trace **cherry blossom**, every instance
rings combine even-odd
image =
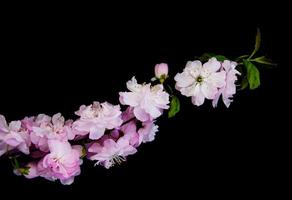
[[[0,155],[4,154],[5,152],[13,149],[16,148],[20,151],[25,154],[30,154],[29,147],[31,144],[31,142],[29,138],[29,134],[21,128],[21,121],[13,121],[9,123],[9,126],[7,123],[4,116],[0,115]]]
[[[106,102],[100,104],[99,102],[94,102],[93,104],[88,106],[82,105],[78,111],[77,110],[76,115],[80,116],[80,119],[79,119],[73,123],[73,127],[77,130],[84,134],[88,134],[89,132],[89,138],[95,140],[99,139],[100,138],[104,135],[104,133],[108,128],[108,130],[113,129],[121,125],[122,121],[121,116],[120,106],[119,105],[115,105],[115,106]]]
[[[231,102],[233,101],[232,98],[233,96],[236,92],[236,87],[235,83],[237,80],[237,75],[241,75],[239,71],[235,69],[237,65],[237,63],[232,61],[226,60],[222,63],[221,71],[225,71],[226,75],[226,84],[221,88],[220,88],[218,92],[215,96],[214,100],[212,101],[213,107],[216,107],[219,99],[220,95],[222,95],[222,99],[227,108],[228,107],[229,107]]]
[[[192,97],[192,104],[199,106],[204,103],[205,98],[210,99],[214,99],[218,91],[218,88],[225,86],[225,79],[226,73],[223,71],[218,72],[221,66],[220,62],[215,58],[210,58],[209,61],[203,64],[199,61],[188,62],[183,72],[179,73],[175,76],[176,85],[176,89],[180,91],[183,96]]]
[[[102,145],[98,143],[94,143],[88,150],[90,152],[95,154],[88,159],[97,161],[96,164],[97,165],[99,164],[104,166],[105,168],[109,168],[126,160],[126,156],[131,155],[137,152],[136,148],[130,145],[130,141],[122,137],[117,141],[112,140],[114,139],[108,139],[104,141]]]
[[[73,148],[68,141],[63,142],[58,140],[53,139],[48,141],[49,148],[51,152],[45,156],[38,164],[36,169],[33,168],[33,170],[37,170],[39,175],[50,180],[54,180],[59,179],[63,184],[67,185],[73,183],[74,177],[80,174],[80,165],[82,164],[82,160],[80,159],[81,155],[80,151]],[[37,172],[32,172],[35,173]]]
[[[136,118],[142,122],[155,119],[162,115],[163,110],[169,108],[168,103],[169,105],[169,93],[165,92],[162,84],[160,84],[153,86],[149,84],[138,84],[136,78],[134,77],[129,81],[127,83],[127,87],[131,92],[120,92],[120,100],[121,104],[130,106],[133,108],[133,112]]]

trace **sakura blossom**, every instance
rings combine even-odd
[[[34,121],[27,119],[23,120],[23,122],[24,126],[31,130],[30,135],[31,142],[38,148],[42,151],[47,153],[49,149],[48,144],[48,140],[51,139],[57,139],[61,141],[66,141],[69,139],[73,139],[72,135],[71,124],[70,125],[71,120],[65,121],[64,117],[59,113],[57,113],[52,117],[42,114],[38,115],[35,119]]]
[[[13,121],[8,124],[10,125],[8,125],[4,116],[0,115],[0,156],[4,154],[6,152],[15,148],[25,154],[29,154],[30,153],[29,148],[31,144],[28,133],[21,128],[21,121]]]
[[[122,124],[121,114],[120,107],[119,105],[113,105],[109,103],[105,102],[100,104],[99,102],[94,102],[93,104],[88,106],[82,105],[78,111],[75,114],[81,117],[78,120],[73,123],[73,127],[77,130],[84,134],[88,134],[89,132],[89,138],[95,140],[101,138],[106,130],[114,129]]]
[[[220,96],[222,95],[222,99],[227,108],[228,107],[229,107],[231,102],[233,101],[232,98],[233,96],[236,92],[236,86],[235,82],[238,80],[237,75],[241,75],[241,73],[237,70],[235,69],[237,65],[237,63],[232,61],[227,60],[223,60],[225,61],[222,64],[221,71],[225,71],[226,75],[226,81],[225,79],[226,84],[222,87],[219,89],[212,102],[213,107],[216,107]]]
[[[33,168],[33,170],[38,172],[39,176],[41,176],[50,180],[55,180],[59,179],[63,185],[68,185],[74,182],[74,177],[80,174],[80,166],[82,163],[81,156],[81,152],[73,148],[68,141],[63,142],[58,140],[53,139],[48,141],[49,148],[51,152],[45,156],[38,164],[36,169]],[[35,174],[37,172],[30,172]],[[34,175],[29,175],[32,176]]]
[[[139,135],[136,121],[130,121],[121,127],[120,130],[122,134],[124,139],[128,140],[130,144],[131,145],[136,148],[139,146],[140,146],[141,142],[140,135]]]
[[[101,165],[108,169],[109,168],[126,160],[126,156],[131,155],[137,152],[136,148],[130,145],[130,141],[122,137],[117,141],[112,140],[114,139],[108,139],[103,142],[103,144],[95,143],[87,150],[90,152],[95,154],[88,159],[97,161],[96,165],[100,164]]]
[[[148,122],[143,122],[143,127],[138,130],[138,133],[140,137],[140,142],[146,143],[148,142],[152,142],[155,138],[155,136],[158,131],[158,127],[159,126],[155,125],[154,121],[146,121]]]
[[[164,110],[169,108],[169,93],[165,92],[162,84],[158,84],[152,87],[151,84],[138,84],[136,78],[134,77],[129,81],[127,83],[127,87],[130,92],[120,92],[120,100],[121,104],[129,106],[133,108],[133,112],[136,118],[142,122],[155,119],[162,115],[163,111]]]
[[[202,65],[201,61],[197,60],[193,62],[189,61],[186,66],[182,73],[178,73],[175,77],[176,85],[175,84],[176,89],[180,91],[183,96],[192,97],[192,103],[197,106],[203,105],[205,99],[214,99],[219,89],[225,85],[226,71],[219,71],[221,64],[216,58],[210,58],[207,62]]]

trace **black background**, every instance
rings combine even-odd
[[[230,108],[225,108],[221,101],[218,108],[213,109],[209,101],[200,107],[193,106],[188,98],[182,97],[182,109],[178,116],[173,119],[162,118],[159,122],[160,130],[154,142],[142,146],[134,156],[130,156],[127,162],[120,166],[107,170],[100,167],[93,167],[93,163],[86,161],[82,167],[82,173],[70,187],[40,179],[29,180],[13,175],[9,160],[0,158],[0,177],[1,191],[18,191],[17,194],[32,193],[52,194],[63,192],[70,194],[77,192],[89,195],[112,197],[153,197],[156,192],[164,194],[176,194],[183,198],[188,195],[214,195],[235,193],[240,196],[249,192],[256,192],[260,195],[275,192],[275,179],[281,177],[282,155],[287,148],[284,144],[282,113],[289,109],[285,101],[289,92],[285,91],[287,68],[282,64],[283,46],[288,45],[286,40],[287,28],[279,13],[286,14],[276,5],[265,5],[246,2],[241,5],[216,5],[211,3],[180,6],[167,4],[146,6],[146,4],[133,5],[97,6],[92,9],[72,9],[67,7],[45,11],[46,6],[32,11],[24,10],[20,15],[16,9],[4,15],[2,19],[1,54],[1,88],[0,111],[9,121],[40,113],[53,114],[60,111],[66,118],[74,118],[73,112],[82,104],[89,104],[95,100],[118,104],[118,92],[126,90],[125,82],[135,75],[140,82],[148,82],[153,75],[153,68],[156,63],[167,62],[172,76],[183,69],[187,61],[205,52],[213,52],[234,58],[252,51],[257,26],[263,33],[261,53],[271,58],[280,65],[273,69],[261,68],[262,85],[258,90],[238,92]]]

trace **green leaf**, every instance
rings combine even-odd
[[[178,98],[179,97],[173,96],[172,97],[170,105],[170,108],[168,114],[168,118],[171,118],[175,116],[180,110],[180,102]]]
[[[257,28],[257,32],[256,36],[255,47],[252,53],[249,57],[249,60],[251,58],[256,54],[260,47],[261,41],[261,33],[259,28]]]
[[[275,63],[274,64],[272,60],[265,57],[266,56],[260,56],[262,57],[258,57],[252,60],[253,61],[261,64],[274,66],[278,65]]]
[[[252,90],[258,88],[260,84],[260,76],[259,71],[255,65],[251,62],[248,60],[243,60],[245,66],[247,70],[247,79],[249,84],[249,88]]]
[[[241,90],[243,90],[247,88],[248,86],[248,80],[246,75],[242,80],[241,85]]]

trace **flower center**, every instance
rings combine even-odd
[[[199,75],[196,79],[196,82],[201,83],[203,82],[203,77]]]

